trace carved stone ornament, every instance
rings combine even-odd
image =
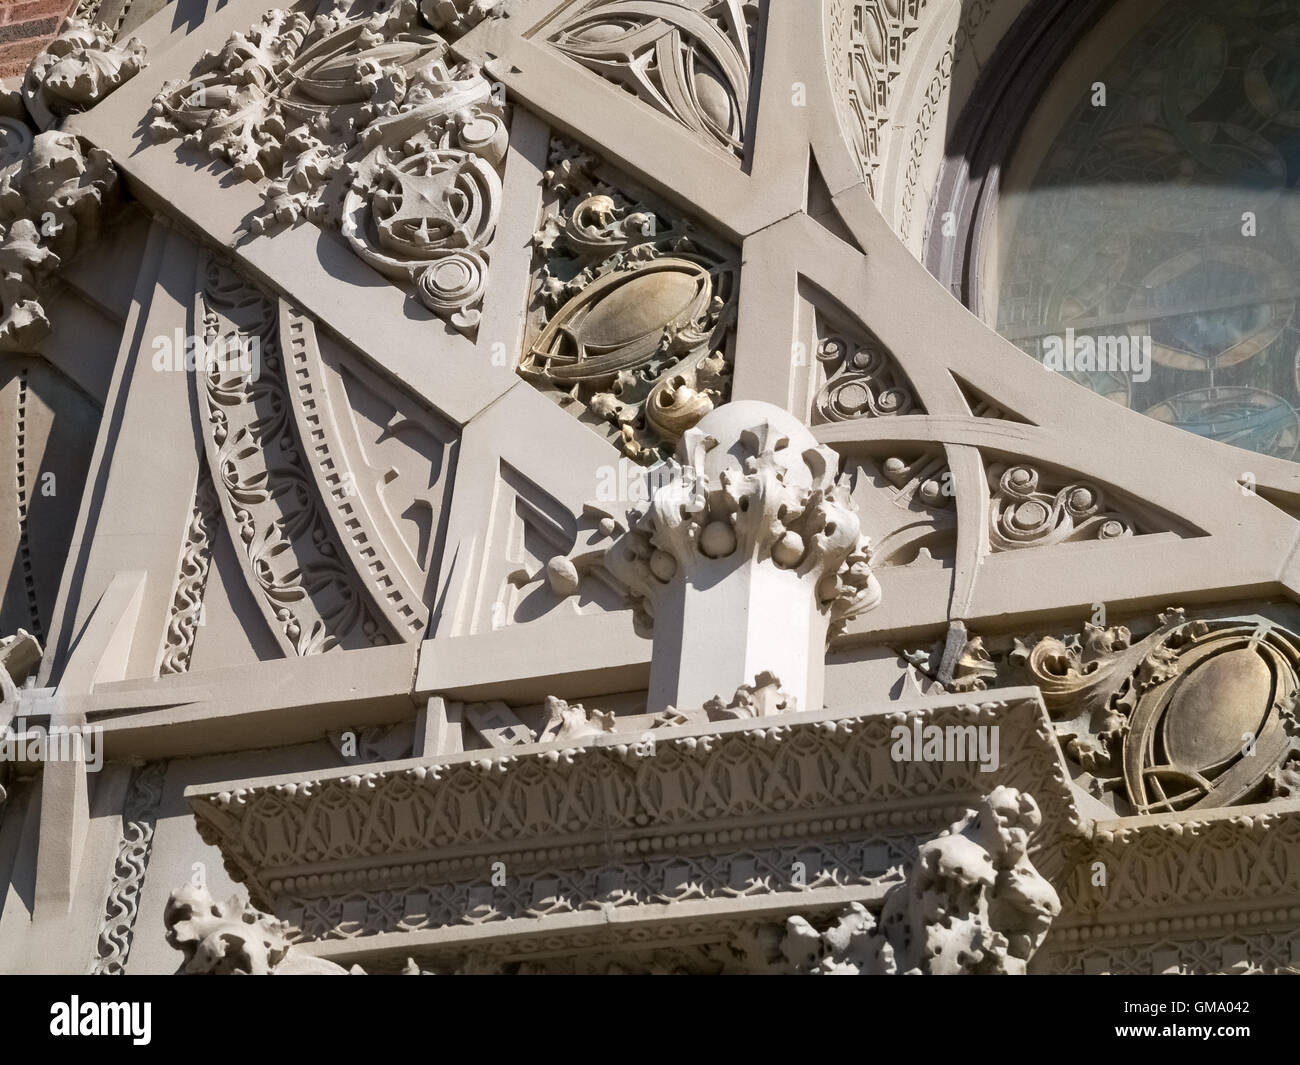
[[[784,410],[750,400],[721,407],[685,433],[660,487],[649,502],[618,515],[587,508],[599,525],[562,565],[549,564],[546,572],[579,573],[597,566],[625,589],[645,629],[666,625],[669,632],[715,631],[717,641],[708,646],[655,636],[650,703],[656,713],[668,706],[700,706],[769,672],[785,681],[788,695],[800,706],[820,707],[822,660],[827,642],[852,618],[878,604],[881,590],[871,571],[869,540],[862,534],[855,505],[847,487],[838,480],[839,456],[817,443],[808,429]],[[784,619],[776,630],[766,622],[771,616]]]
[[[543,30],[549,43],[560,52],[598,74],[628,89],[644,102],[689,129],[707,143],[734,155],[743,157],[758,7],[756,0],[690,0],[668,4],[660,0],[589,0],[568,6]]]
[[[351,563],[323,499],[314,487],[308,451],[301,443],[295,423],[278,304],[228,266],[213,258],[203,259],[196,278],[195,318],[201,323],[207,351],[256,352],[256,358],[220,360],[197,377],[200,409],[204,419],[208,464],[223,520],[246,564],[245,576],[272,633],[286,655],[312,655],[338,647],[381,646],[397,638]]]
[[[905,42],[918,28],[926,0],[902,0],[892,3],[880,3],[875,0],[831,0],[827,24],[830,68],[841,124],[872,196],[879,194],[879,171],[884,161],[883,141],[891,116],[890,107],[895,81],[901,73]]]
[[[421,22],[415,0],[403,0],[373,14],[344,17],[330,0],[322,0],[314,20],[299,12],[271,11],[249,32],[233,34],[220,51],[206,53],[189,81],[166,84],[153,103],[151,131],[155,138],[181,137],[229,163],[246,180],[263,183],[265,204],[251,225],[256,233],[305,218],[323,226],[338,226],[353,252],[383,275],[407,285],[423,304],[467,334],[476,330],[487,276],[488,253],[501,205],[501,171],[508,141],[505,108],[481,70],[450,55],[447,37],[500,10],[497,3],[431,0],[420,7],[428,23]]]
[[[866,343],[858,344],[844,336],[830,335],[820,341],[816,354],[828,380],[818,393],[815,402],[815,420],[819,422],[847,421],[859,418],[898,416],[924,412],[924,408],[895,360],[875,337]]]
[[[1087,775],[1091,787],[1099,796],[1113,792],[1134,814],[1209,809],[1291,795],[1297,778],[1295,762],[1300,753],[1295,711],[1300,682],[1300,637],[1266,622],[1189,620],[1180,608],[1161,613],[1158,626],[1145,638],[1134,640],[1128,628],[1086,625],[1081,637],[1018,642],[1010,656],[1041,688],[1067,757]]]
[[[878,604],[881,589],[871,573],[869,540],[861,534],[856,509],[846,487],[837,482],[838,455],[817,443],[800,423],[768,405],[748,402],[730,405],[685,434],[673,468],[675,476],[657,492],[647,507],[629,512],[628,531],[606,553],[605,568],[636,594],[641,618],[651,626],[662,591],[675,582],[685,582],[696,568],[717,563],[762,563],[792,575],[814,587],[817,606],[829,616],[832,634],[852,617]]]
[[[1029,843],[1043,822],[1033,797],[1001,785],[938,838],[922,844],[904,882],[891,889],[877,918],[861,903],[852,904],[823,932],[801,916],[789,917],[781,950],[796,971],[826,974],[979,974],[1022,975],[1062,907],[1056,891],[1028,860]]]
[[[86,148],[72,135],[52,131],[38,134],[23,161],[0,174],[0,350],[20,350],[31,347],[49,333],[49,324],[39,291],[39,283],[96,236],[101,212],[117,193],[117,173],[106,151]]]
[[[206,888],[189,883],[171,894],[164,912],[167,943],[185,955],[179,973],[189,975],[345,975],[349,972],[334,963],[295,951],[288,937],[291,929],[288,924],[262,913],[236,897],[224,903],[215,901]]]
[[[990,506],[990,543],[995,552],[1081,540],[1112,540],[1132,536],[1138,529],[1136,519],[1110,508],[1099,486],[1079,481],[1065,482],[1063,478],[1051,479],[1032,466],[1022,464],[1003,466],[994,464],[987,472],[992,496]]]
[[[617,178],[588,153],[555,140],[545,178],[548,192],[544,221],[534,239],[538,263],[528,343],[518,372],[604,430],[630,458],[649,465],[669,456],[683,433],[730,396],[731,359],[728,350],[736,314],[738,257],[733,249],[664,209],[630,198],[609,183]]]
[[[57,37],[38,53],[29,66],[22,87],[24,103],[38,126],[46,130],[55,127],[64,116],[91,108],[142,70],[147,64],[147,53],[143,44],[134,36],[118,44],[110,27],[74,18],[65,22]]]
[[[960,623],[953,624],[948,640],[929,649],[900,651],[922,693],[965,692],[1029,682],[1039,687],[1064,754],[1078,784],[1122,816],[1216,809],[1291,797],[1300,791],[1300,735],[1295,710],[1300,691],[1300,636],[1266,617],[1194,618],[1178,607],[1161,612],[1137,637],[1127,626],[1086,623],[1079,634],[987,638],[969,635]]]

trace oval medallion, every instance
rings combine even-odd
[[[1272,672],[1264,659],[1253,650],[1242,648],[1215,656],[1189,673],[1173,695],[1162,724],[1163,741],[1170,763],[1184,770],[1202,772],[1241,755],[1244,735],[1254,735],[1270,706],[1273,688]]]

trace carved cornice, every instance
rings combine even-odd
[[[907,714],[797,714],[659,729],[647,735],[607,733],[584,739],[581,746],[531,744],[315,776],[304,775],[191,789],[187,794],[204,839],[220,848],[231,874],[246,884],[257,903],[304,924],[307,935],[350,938],[417,931],[451,945],[471,926],[501,923],[501,935],[545,930],[551,917],[582,914],[607,904],[643,906],[648,918],[677,920],[708,913],[725,918],[746,897],[772,895],[773,905],[809,903],[808,882],[816,882],[815,905],[884,897],[915,837],[937,834],[1001,781],[1039,796],[1046,827],[1033,861],[1047,875],[1059,875],[1081,827],[1040,702],[1014,695],[1011,701],[926,707]],[[942,727],[999,726],[1000,768],[985,774],[972,762],[895,760],[890,749],[896,725],[916,723]],[[493,888],[490,867],[496,861],[507,871],[506,887]],[[797,842],[803,871],[781,866]]]

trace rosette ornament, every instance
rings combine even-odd
[[[603,566],[632,593],[641,622],[654,630],[650,707],[697,707],[720,693],[733,691],[764,670],[782,677],[782,687],[802,707],[820,709],[826,644],[847,620],[878,604],[881,590],[870,569],[870,549],[849,491],[837,478],[838,458],[788,412],[761,402],[741,401],[714,410],[682,436],[671,476],[645,507],[629,513],[627,529],[606,552]]]

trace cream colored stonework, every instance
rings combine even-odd
[[[1300,467],[1182,434],[1052,375],[969,313],[919,262],[948,132],[1024,6],[1019,0],[309,0],[180,0],[172,6],[105,1],[65,28],[0,106],[0,536],[7,579],[0,616],[0,971],[12,973],[1047,973],[1300,971]]]

